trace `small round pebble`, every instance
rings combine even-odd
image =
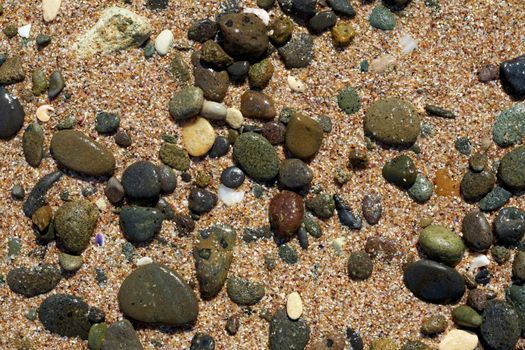
[[[298,261],[298,255],[296,250],[289,245],[287,244],[282,244],[279,248],[279,256],[282,260],[288,264],[296,264]]]
[[[24,188],[20,185],[14,185],[11,190],[11,195],[13,199],[19,200],[23,200],[25,196],[25,192]]]
[[[229,141],[226,137],[222,136],[217,136],[219,137],[216,137],[215,141],[211,149],[207,155],[211,158],[219,158],[227,154],[229,150],[230,146],[230,142]]]
[[[241,186],[244,182],[245,178],[245,175],[243,171],[239,168],[235,166],[232,166],[227,168],[222,172],[221,177],[221,183],[230,188],[237,188]]]
[[[127,148],[131,146],[132,142],[131,135],[130,137],[129,133],[123,130],[118,130],[114,137],[115,141],[117,145],[123,148]]]
[[[340,91],[337,98],[338,104],[341,109],[346,113],[350,115],[356,113],[361,107],[360,97],[358,96],[356,91],[352,87],[348,87]]]
[[[353,252],[350,256],[348,260],[347,265],[348,274],[351,279],[358,280],[363,280],[367,279],[371,276],[373,269],[373,265],[372,261],[367,253],[363,251],[359,251],[357,252]]]
[[[196,333],[194,337],[192,339],[190,347],[190,350],[214,350],[215,348],[215,342],[213,338],[209,335],[204,333]]]

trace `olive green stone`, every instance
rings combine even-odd
[[[207,40],[209,41],[204,42],[201,48],[201,57],[200,55],[202,61],[213,65],[218,68],[226,68],[234,62],[234,59],[225,52],[219,44],[212,40]]]
[[[257,0],[256,5],[257,3],[257,6],[263,9],[267,10],[271,9],[274,5],[275,4],[275,0]]]
[[[65,118],[57,124],[57,129],[59,130],[72,129],[77,123],[77,119],[73,116],[69,116]]]
[[[23,69],[21,59],[18,57],[9,57],[0,67],[0,84],[4,85],[8,85],[17,83],[22,82],[25,78],[25,73]]]
[[[405,155],[399,155],[384,165],[382,172],[383,177],[390,183],[402,188],[408,189],[415,183],[417,176],[417,170],[413,161],[409,156]]]
[[[373,264],[371,259],[367,253],[363,251],[353,252],[350,256],[347,263],[348,274],[351,279],[358,280],[363,280],[367,279],[371,276],[373,269]]]
[[[18,31],[16,26],[14,25],[7,25],[7,26],[3,28],[3,31],[6,36],[10,39],[16,36]]]
[[[101,350],[142,350],[144,349],[133,326],[130,321],[124,319],[114,323],[108,328],[105,334],[101,348]]]
[[[505,185],[514,190],[525,190],[525,146],[519,146],[514,149],[505,155],[502,159],[499,166],[498,171],[498,177]]]
[[[64,77],[63,77],[61,72],[57,70],[52,73],[49,79],[48,98],[51,99],[55,98],[64,88],[65,86],[65,82]]]
[[[347,22],[338,22],[331,30],[334,45],[340,47],[345,47],[349,45],[352,41],[356,34],[355,30],[351,24]]]
[[[255,305],[264,297],[265,293],[265,288],[263,284],[258,282],[245,279],[238,277],[230,277],[227,282],[227,293],[230,299],[235,303],[239,305]]]
[[[40,69],[39,69],[32,71],[32,93],[36,96],[38,96],[47,91],[49,84],[48,86],[48,81],[44,71]]]
[[[98,323],[92,325],[89,331],[88,338],[88,346],[90,350],[100,350],[102,346],[103,341],[108,328],[108,325],[105,323]]]
[[[464,176],[462,180],[460,185],[461,193],[466,202],[476,202],[480,200],[488,194],[493,188],[495,183],[495,179],[494,175],[490,172],[486,171],[478,172],[468,171]]]
[[[386,31],[394,29],[396,23],[396,19],[393,13],[387,8],[383,6],[379,5],[374,8],[370,14],[369,18],[369,22],[372,27]]]
[[[269,30],[273,33],[270,35],[270,39],[274,44],[279,46],[285,44],[291,37],[294,29],[294,25],[292,20],[285,16],[281,16],[273,20],[269,26]]]
[[[159,156],[162,162],[167,165],[177,170],[181,171],[185,171],[189,169],[190,163],[190,159],[187,153],[183,149],[172,143],[163,143],[161,146]]]
[[[176,121],[188,119],[198,115],[202,107],[204,100],[203,90],[198,87],[191,86],[187,86],[174,93],[169,103],[169,110],[170,114]]]
[[[365,134],[389,146],[399,146],[410,147],[416,141],[421,129],[420,124],[420,118],[414,106],[410,103],[401,99],[395,98],[384,98],[373,103],[366,112],[364,120],[364,126]]]
[[[285,139],[286,148],[296,157],[302,159],[307,159],[315,155],[321,146],[324,134],[321,125],[315,120],[301,113],[294,113],[291,118],[286,128]]]
[[[59,252],[59,264],[61,268],[68,272],[74,272],[80,269],[80,268],[83,264],[83,260],[82,256],[78,255],[71,255],[63,252]]]
[[[472,328],[476,328],[480,326],[482,322],[481,316],[471,307],[466,305],[461,306],[457,307],[452,310],[452,316],[453,320],[456,324],[460,326]]]
[[[171,62],[170,69],[173,76],[177,82],[181,85],[185,85],[190,81],[191,77],[191,73],[189,65],[185,62],[183,56],[178,52],[176,52]]]
[[[42,294],[47,293],[55,288],[62,278],[59,269],[52,265],[43,264],[45,265],[38,265],[32,268],[22,267],[15,268],[9,271],[6,280],[11,290],[15,293],[20,294],[26,297],[31,297]]]
[[[446,330],[447,326],[448,326],[446,317],[442,315],[433,315],[424,319],[421,328],[421,333],[428,335],[433,335],[437,334],[442,333]]]
[[[340,91],[337,98],[338,104],[341,109],[346,113],[350,115],[356,113],[361,107],[360,97],[357,94],[355,90],[351,87],[347,87],[347,88]]]
[[[431,348],[425,344],[419,341],[408,341],[399,349],[402,350],[431,350]]]
[[[335,202],[332,196],[326,193],[319,193],[310,198],[306,199],[305,204],[308,210],[310,210],[313,214],[319,218],[324,219],[328,219],[333,216],[335,208]]]
[[[62,248],[68,253],[79,254],[83,252],[88,246],[95,228],[98,217],[98,209],[88,201],[84,199],[63,203],[56,211],[54,223],[57,238]]]
[[[429,225],[421,233],[418,241],[421,247],[427,256],[432,259],[446,264],[450,266],[455,266],[461,261],[465,248],[464,244],[460,237],[445,227],[437,225]]]
[[[22,140],[22,147],[25,159],[29,165],[35,168],[39,166],[43,158],[44,154],[44,135],[43,128],[36,122],[35,122],[28,125],[24,132]]]
[[[273,75],[274,71],[274,67],[269,59],[265,59],[261,61],[250,66],[248,74],[250,87],[258,89],[263,89],[267,86],[271,79]]]
[[[372,342],[370,346],[369,350],[398,350],[398,346],[395,342],[388,338],[380,338],[373,341]]]
[[[241,168],[251,177],[259,181],[267,181],[271,180],[277,176],[279,169],[277,152],[267,139],[256,133],[249,132],[243,133],[237,138],[233,148],[233,154],[234,158]]]

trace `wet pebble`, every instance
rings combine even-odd
[[[222,172],[221,177],[221,183],[230,188],[236,188],[240,187],[243,183],[245,179],[245,176],[243,171],[239,168],[235,166],[232,166],[227,168]]]
[[[216,205],[218,200],[217,195],[207,190],[200,188],[196,187],[191,190],[188,199],[188,206],[191,211],[197,214],[203,214],[211,211]]]
[[[305,319],[301,318],[295,321],[290,319],[287,315],[286,310],[283,309],[276,312],[273,316],[270,323],[269,338],[269,345],[271,350],[288,349],[304,349],[306,346],[310,338],[310,328]]]
[[[264,124],[262,130],[262,134],[272,145],[276,145],[284,143],[286,129],[285,125],[279,122],[270,121]]]
[[[499,244],[506,245],[517,245],[521,240],[525,234],[525,212],[515,207],[507,207],[500,210],[493,223],[496,238]]]
[[[463,239],[468,247],[473,250],[480,252],[487,250],[492,245],[493,239],[492,227],[490,225],[484,214],[479,211],[475,210],[469,212],[463,217],[462,226]]]
[[[123,172],[121,181],[128,199],[133,202],[144,204],[150,204],[154,205],[159,199],[161,188],[157,165],[148,161],[138,161],[128,166]]]
[[[303,198],[294,192],[284,190],[277,194],[271,199],[269,207],[269,217],[270,223],[277,236],[284,239],[288,239],[292,237],[300,227],[304,213],[304,205]]]
[[[496,185],[489,193],[478,202],[478,207],[483,211],[487,212],[497,210],[504,206],[512,196],[512,193],[501,187]]]
[[[417,174],[416,179],[413,185],[408,189],[408,193],[411,198],[419,203],[424,203],[428,201],[431,197],[433,193],[433,183],[426,177],[420,174]]]
[[[120,226],[126,239],[133,243],[139,243],[151,240],[156,235],[159,233],[162,227],[163,215],[158,209],[135,206],[126,206],[121,209],[119,214]]]
[[[265,288],[263,284],[258,282],[234,276],[229,278],[227,282],[227,293],[229,298],[235,303],[239,305],[251,306],[256,304],[264,297],[265,293]]]
[[[287,188],[294,189],[299,189],[309,185],[313,178],[313,172],[308,165],[299,159],[286,159],[280,164],[279,169],[279,182]]]

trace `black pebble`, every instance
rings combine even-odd
[[[202,333],[197,333],[192,339],[191,343],[190,350],[214,350],[215,348],[215,341],[210,335]]]
[[[489,283],[491,278],[490,273],[488,269],[482,269],[476,274],[475,279],[478,284],[485,285]]]
[[[222,136],[218,136],[215,140],[215,141],[212,148],[208,154],[210,158],[218,158],[223,156],[227,154],[229,150],[230,144],[229,140],[226,138]]]
[[[247,61],[237,61],[230,65],[227,69],[227,71],[232,81],[240,81],[245,79],[248,73],[250,66],[249,62]]]
[[[231,188],[237,188],[242,185],[245,180],[245,175],[241,169],[235,166],[232,166],[227,168],[222,172],[221,177],[221,183],[225,186]]]

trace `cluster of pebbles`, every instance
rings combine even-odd
[[[361,211],[351,207],[343,193],[330,193],[313,184],[315,174],[309,163],[317,157],[326,134],[333,131],[329,116],[312,117],[294,108],[277,109],[273,98],[265,92],[277,69],[270,58],[275,52],[281,59],[285,70],[304,68],[314,63],[314,41],[329,30],[334,47],[345,49],[357,35],[349,20],[357,14],[348,0],[277,0],[257,0],[258,8],[244,8],[236,1],[226,0],[215,19],[198,19],[187,31],[188,39],[195,42],[190,63],[176,52],[170,67],[179,85],[166,107],[182,138],[164,134],[157,161],[138,160],[126,167],[119,179],[115,174],[118,158],[110,149],[77,128],[85,122],[69,116],[56,125],[49,145],[45,145],[46,124],[53,116],[52,102],[58,98],[76,98],[67,94],[67,82],[59,69],[48,76],[37,68],[31,74],[33,96],[46,94],[50,104],[38,106],[36,120],[28,124],[22,134],[22,152],[28,167],[40,168],[48,148],[58,169],[40,178],[27,195],[20,184],[11,189],[12,198],[23,201],[23,214],[31,221],[39,244],[58,246],[57,263],[12,267],[4,280],[12,292],[29,298],[48,293],[32,316],[50,333],[86,340],[89,349],[144,349],[135,328],[141,325],[183,328],[196,324],[202,305],[217,297],[224,288],[231,302],[246,308],[258,304],[266,295],[264,281],[240,277],[230,269],[240,237],[235,227],[220,221],[194,232],[199,220],[221,203],[229,207],[241,205],[247,193],[239,189],[246,180],[254,183],[254,196],[261,197],[264,187],[278,188],[262,212],[268,225],[258,229],[244,229],[244,243],[272,237],[278,247],[279,257],[287,264],[296,264],[299,254],[289,242],[297,239],[305,255],[311,242],[322,237],[322,222],[336,216],[340,225],[355,231],[378,224],[383,215],[382,196],[371,191],[362,198]],[[422,258],[411,257],[403,266],[403,283],[416,299],[435,304],[455,304],[450,315],[435,314],[422,321],[421,335],[431,337],[444,332],[449,318],[456,325],[440,339],[439,350],[513,350],[525,330],[525,258],[522,240],[525,234],[525,211],[505,204],[513,197],[521,197],[525,184],[525,108],[519,101],[499,114],[492,128],[492,140],[506,152],[491,168],[485,152],[472,153],[469,138],[456,139],[456,150],[469,157],[469,167],[458,184],[442,173],[433,181],[417,168],[418,138],[431,133],[414,104],[401,98],[385,96],[367,104],[363,125],[366,147],[354,145],[350,149],[347,169],[333,169],[333,181],[342,187],[355,172],[365,172],[371,167],[370,154],[386,148],[400,153],[381,166],[384,179],[422,206],[435,195],[455,195],[479,207],[463,215],[461,235],[429,218],[421,222],[417,243]],[[164,223],[172,222],[181,237],[196,236],[192,251],[198,289],[174,269],[144,256],[120,285],[117,304],[125,319],[108,324],[101,306],[90,305],[77,295],[49,293],[65,278],[76,273],[84,264],[82,253],[92,244],[104,246],[105,235],[98,233],[100,212],[107,208],[104,200],[91,201],[89,187],[82,191],[83,199],[71,198],[67,192],[60,193],[61,206],[50,206],[47,195],[64,176],[86,179],[95,177],[106,184],[104,192],[130,250],[159,238]],[[270,349],[363,349],[366,343],[371,350],[432,349],[423,338],[406,341],[388,337],[362,339],[357,328],[315,339],[310,336],[313,325],[304,317],[301,293],[291,292],[273,314],[260,315],[269,321],[268,343]],[[141,47],[147,60],[171,54],[176,35],[166,28],[150,41],[152,29],[147,19],[119,6],[106,9],[93,27],[79,38],[75,51],[85,57]],[[0,139],[8,144],[23,128],[26,115],[23,104],[9,92],[9,87],[27,78],[19,57],[11,53],[0,57]],[[370,236],[363,250],[352,251],[346,262],[347,277],[356,283],[371,278],[378,256],[391,260],[396,253],[394,243]],[[499,79],[505,91],[516,101],[525,97],[525,55],[482,67],[478,73],[480,83]],[[385,0],[371,11],[368,21],[372,27],[386,32],[395,29],[397,15],[410,10],[411,0]],[[121,126],[119,114],[103,111],[96,114],[94,130],[124,149],[136,142]],[[222,172],[217,193],[210,186],[211,174],[201,170],[193,179],[188,170],[202,158],[219,159],[231,153],[233,160]],[[500,265],[512,259],[512,280],[502,299],[485,286],[491,282],[490,257]],[[336,96],[339,109],[349,116],[361,110],[362,102],[356,89],[347,86]],[[187,209],[177,213],[165,199],[176,193],[179,180],[193,184],[186,196]],[[208,333],[196,333],[188,346],[192,350],[222,348]],[[61,0],[42,0],[43,21],[52,22],[60,12]],[[457,114],[439,106],[426,105],[426,115],[454,121]],[[231,86],[244,89],[238,107],[223,104]],[[21,28],[4,27],[6,38],[29,37],[30,26]],[[306,88],[305,83],[290,73],[287,78],[289,89],[300,95]],[[235,337],[241,325],[237,315],[228,317],[224,330]],[[158,11],[166,10],[169,0],[147,0],[148,8]],[[389,56],[370,63],[372,70],[383,71],[390,63]],[[41,34],[35,39],[39,51],[45,50],[53,38]],[[465,272],[456,268],[468,254],[474,256]],[[345,239],[335,239],[331,247],[341,255]],[[415,41],[405,37],[402,50],[414,50]],[[102,285],[108,277],[97,269],[96,282]],[[267,12],[279,6],[282,15],[271,18]],[[265,266],[272,271],[277,263],[268,256]],[[216,130],[227,126],[228,136],[220,136]],[[15,241],[10,246],[10,256],[16,256]],[[362,71],[370,69],[367,62],[361,63]],[[486,213],[496,213],[491,224]]]

